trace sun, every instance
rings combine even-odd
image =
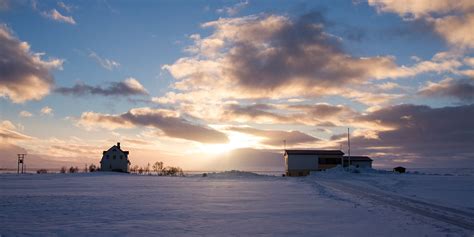
[[[227,135],[229,139],[229,142],[224,144],[202,144],[201,148],[203,152],[213,154],[220,154],[229,152],[236,149],[243,148],[255,147],[259,145],[262,138],[245,134],[237,132],[229,131]]]

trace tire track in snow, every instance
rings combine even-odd
[[[392,193],[385,192],[370,188],[367,188],[339,181],[316,180],[317,183],[327,188],[335,189],[343,192],[388,205],[430,218],[472,231],[474,231],[474,214],[465,211],[426,202],[409,198]]]

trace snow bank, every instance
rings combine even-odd
[[[267,178],[271,176],[259,174],[251,172],[234,170],[230,170],[232,171],[216,172],[205,173],[198,175],[194,176],[198,176],[210,178],[231,178],[229,179],[238,178]]]
[[[385,191],[428,202],[437,203],[442,205],[456,207],[462,209],[470,209],[474,210],[474,176],[468,175],[456,175],[450,174],[446,175],[423,173],[416,173],[412,172],[403,174],[396,173],[384,170],[368,169],[344,169],[338,167],[321,172],[312,172],[309,179],[314,181],[321,180],[326,180],[342,182],[355,186],[374,188]],[[439,169],[438,172],[443,174],[443,170]]]

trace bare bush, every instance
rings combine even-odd
[[[146,173],[144,174],[150,174],[150,164],[149,162],[145,168],[144,172]]]
[[[137,165],[132,166],[134,167],[130,167],[130,172],[133,173],[137,173],[139,168],[139,166]]]
[[[184,176],[184,173],[180,167],[166,167],[162,170],[162,174],[166,176]]]
[[[60,173],[66,173],[67,169],[64,165],[62,168],[61,166]]]
[[[35,172],[38,174],[45,174],[49,172],[45,169],[40,169]]]
[[[155,171],[157,175],[161,175],[161,173],[163,169],[163,162],[155,162],[152,167],[154,171]]]
[[[69,169],[69,173],[76,173],[80,170],[78,169],[80,168],[71,166]]]

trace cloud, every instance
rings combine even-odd
[[[464,62],[468,65],[472,67],[474,67],[474,57],[466,57],[465,59],[464,57]]]
[[[177,81],[171,86],[177,91],[155,100],[161,102],[185,100],[188,93],[197,98],[207,97],[207,100],[237,99],[258,99],[267,98],[278,99],[299,97],[314,98],[329,95],[334,95],[354,99],[363,97],[359,94],[365,91],[353,88],[362,87],[372,80],[394,79],[415,76],[419,74],[432,72],[437,73],[452,72],[463,65],[457,59],[450,59],[421,61],[409,66],[398,66],[393,56],[355,57],[345,51],[340,38],[325,32],[326,21],[319,12],[312,12],[297,18],[292,18],[285,16],[264,14],[233,18],[221,18],[215,21],[204,23],[201,27],[213,30],[209,36],[191,35],[195,43],[185,49],[192,55],[178,59],[172,64],[161,67],[170,73]],[[395,97],[391,95],[386,95],[386,101]],[[359,102],[368,103],[362,98]],[[213,92],[210,96],[208,90]],[[353,93],[359,93],[356,97]]]
[[[334,126],[344,124],[348,122],[347,120],[357,114],[355,111],[346,106],[338,105],[332,105],[324,103],[320,103],[318,104],[305,104],[293,105],[279,104],[275,105],[259,104],[246,105],[232,104],[226,105],[222,110],[220,121],[235,121],[244,123],[248,122],[264,124],[298,124],[314,126]]]
[[[60,87],[55,89],[55,92],[65,95],[71,95],[78,96],[89,95],[116,96],[123,96],[144,95],[148,95],[147,90],[141,85],[139,81],[134,78],[128,78],[123,81],[119,82],[112,82],[108,84],[106,88],[99,86],[93,86],[82,83],[82,82],[78,83],[72,87]]]
[[[474,101],[474,80],[470,79],[457,79],[447,78],[437,83],[433,82],[428,82],[425,87],[421,88],[418,93],[425,96],[434,97],[440,96],[456,98],[462,101],[470,102]]]
[[[68,12],[72,12],[73,10],[77,8],[77,7],[71,4],[67,4],[61,1],[60,1],[56,4],[60,7]]]
[[[264,138],[263,139],[262,144],[281,147],[283,146],[283,140],[285,140],[288,146],[294,146],[302,144],[316,142],[321,140],[319,139],[299,131],[291,131],[269,130],[264,130],[248,127],[231,127],[227,129],[233,131],[252,135]]]
[[[40,113],[43,115],[52,115],[53,113],[53,109],[51,107],[47,106],[43,107],[40,111]]]
[[[465,47],[474,48],[474,34],[472,34],[472,30],[474,27],[474,11],[469,13],[461,16],[448,16],[443,18],[437,19],[434,22],[437,33],[443,36],[451,45]]]
[[[403,1],[381,0],[368,0],[369,5],[376,7],[377,10],[381,12],[393,12],[398,14],[406,19],[416,19],[421,18],[428,17],[432,14],[437,13],[444,15],[454,12],[463,12],[471,10],[474,8],[474,3],[469,0],[461,0],[454,2],[447,0],[429,1],[431,0],[409,0]]]
[[[99,160],[98,161],[97,155],[102,154],[103,148],[107,148],[96,144],[108,144],[103,140],[86,139],[90,144],[85,143],[84,141],[76,137],[71,137],[64,140],[53,138],[48,138],[42,137],[41,139],[37,138],[32,138],[25,140],[0,141],[0,152],[3,156],[0,156],[0,165],[3,168],[16,168],[16,160],[11,158],[16,156],[19,153],[27,153],[26,163],[29,168],[49,168],[56,169],[62,166],[78,165],[79,167],[83,167],[84,163],[93,163],[97,164]]]
[[[471,120],[474,115],[474,105],[466,105],[451,107],[432,108],[428,106],[420,105],[403,104],[403,105],[390,106],[355,118],[360,122],[370,122],[388,128],[384,131],[371,131],[376,133],[376,136],[365,136],[364,132],[351,138],[351,144],[353,144],[354,153],[366,154],[368,153],[394,159],[402,158],[406,161],[431,166],[462,166],[462,162],[471,162],[474,155],[474,150],[472,146],[474,143],[474,125]]]
[[[333,105],[325,103],[318,103],[316,104],[306,104],[290,105],[286,106],[287,109],[301,111],[309,117],[326,118],[332,119],[337,116],[343,116],[347,117],[352,116],[357,113],[350,108],[346,106],[340,105]]]
[[[230,16],[232,16],[236,15],[242,10],[246,7],[248,6],[249,2],[248,0],[244,1],[239,2],[232,6],[228,7],[224,7],[216,10],[217,13],[225,13]]]
[[[89,55],[89,57],[94,59],[99,65],[108,70],[111,71],[114,69],[119,67],[120,65],[120,63],[110,59],[100,57],[96,52],[92,51],[91,51]]]
[[[33,114],[27,111],[24,110],[20,112],[19,115],[21,117],[32,117],[33,115]]]
[[[392,12],[398,14],[405,20],[423,20],[428,23],[433,25],[435,32],[442,36],[450,45],[463,48],[463,47],[474,48],[474,36],[472,33],[472,29],[474,26],[474,2],[469,0],[461,0],[457,1],[441,0],[436,1],[424,0],[393,1],[391,0],[368,0],[369,5],[373,6],[380,12]]]
[[[391,90],[399,88],[403,88],[398,84],[393,82],[384,82],[386,83],[378,84],[377,86],[379,89],[384,90]]]
[[[51,9],[53,10],[41,12],[41,15],[47,18],[51,19],[55,21],[61,22],[73,25],[77,24],[76,23],[76,22],[72,16],[65,16],[55,9]]]
[[[2,138],[2,141],[15,140],[28,140],[33,138],[29,136],[21,133],[17,131],[17,127],[10,121],[9,120],[5,120],[0,122],[0,138]]]
[[[227,136],[223,133],[206,126],[193,123],[180,116],[180,114],[171,110],[157,109],[153,109],[145,107],[132,109],[126,113],[115,115],[102,114],[91,112],[84,112],[78,122],[79,125],[86,127],[96,127],[98,126],[109,129],[126,128],[130,128],[138,126],[151,127],[159,129],[166,135],[169,137],[177,138],[205,143],[224,143],[228,142]]]
[[[61,69],[63,60],[57,59],[51,59],[47,61],[43,61],[40,57],[44,54],[34,53],[30,52],[30,45],[26,42],[22,42],[12,35],[11,31],[4,25],[0,25],[0,54],[3,58],[0,61],[0,97],[7,97],[15,103],[21,103],[30,100],[39,100],[48,94],[54,83],[53,76],[49,73],[53,69]]]
[[[10,9],[10,1],[8,0],[0,0],[0,11],[2,11]]]
[[[279,114],[271,110],[277,109],[271,105],[263,104],[244,105],[234,104],[229,104],[231,105],[226,105],[221,116],[221,121],[229,121],[248,122],[250,121],[258,123],[288,123],[293,122],[291,118],[287,116]]]
[[[233,88],[234,94],[229,88],[231,95],[237,94],[249,97],[261,97],[302,94],[324,94],[332,89],[337,89],[341,84],[352,83],[360,83],[372,77],[380,77],[380,68],[385,69],[396,68],[392,58],[388,57],[362,58],[354,58],[343,52],[337,39],[324,32],[324,20],[319,13],[311,13],[293,21],[285,16],[269,15],[251,16],[239,18],[222,19],[202,25],[207,28],[214,28],[215,32],[210,36],[197,42],[198,52],[203,55],[210,55],[209,59],[183,58],[175,63],[164,67],[179,81],[177,88],[190,88],[218,79]],[[224,43],[216,44],[208,44],[213,41]]]

